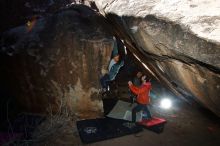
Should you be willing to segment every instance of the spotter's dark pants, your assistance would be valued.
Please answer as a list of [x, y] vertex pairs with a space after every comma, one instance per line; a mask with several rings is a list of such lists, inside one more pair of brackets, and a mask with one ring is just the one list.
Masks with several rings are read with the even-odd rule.
[[146, 112], [149, 119], [152, 118], [151, 114], [147, 106], [148, 105], [139, 104], [133, 108], [132, 111], [132, 122], [135, 122], [136, 120], [136, 113], [142, 110], [144, 112]]

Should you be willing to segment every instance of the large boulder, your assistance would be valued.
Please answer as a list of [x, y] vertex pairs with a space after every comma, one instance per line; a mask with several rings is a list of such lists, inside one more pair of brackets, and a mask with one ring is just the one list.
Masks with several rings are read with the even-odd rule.
[[199, 1], [193, 0], [177, 0], [173, 1], [167, 0], [156, 0], [152, 1], [146, 0], [122, 0], [118, 1], [112, 0], [98, 0], [96, 1], [97, 6], [100, 10], [115, 27], [119, 36], [125, 40], [130, 49], [136, 56], [139, 59], [147, 65], [147, 69], [151, 70], [152, 75], [165, 83], [179, 96], [183, 96], [186, 100], [193, 99], [208, 108], [219, 116], [220, 116], [220, 95], [219, 97], [220, 89], [220, 12], [220, 2], [214, 0], [210, 1], [206, 0]]
[[2, 32], [8, 29], [12, 28], [16, 26], [22, 25], [28, 22], [28, 20], [32, 19], [35, 17], [40, 17], [46, 15], [47, 15], [56, 11], [75, 1], [76, 0], [1, 0], [0, 3], [0, 11], [1, 9], [0, 18], [0, 22], [1, 20], [0, 27], [0, 32]]
[[75, 5], [69, 8], [59, 11], [51, 16], [31, 21], [28, 25], [17, 27], [3, 34], [1, 41], [1, 71], [0, 75], [1, 83], [5, 83], [8, 88], [18, 100], [21, 105], [26, 111], [33, 112], [46, 112], [48, 111], [53, 113], [66, 111], [74, 113], [80, 116], [99, 116], [103, 111], [103, 107], [102, 102], [98, 93], [100, 88], [99, 79], [101, 75], [102, 69], [107, 68], [113, 46], [113, 41], [111, 33], [111, 27], [109, 27], [104, 18], [93, 11], [89, 7], [81, 5]]

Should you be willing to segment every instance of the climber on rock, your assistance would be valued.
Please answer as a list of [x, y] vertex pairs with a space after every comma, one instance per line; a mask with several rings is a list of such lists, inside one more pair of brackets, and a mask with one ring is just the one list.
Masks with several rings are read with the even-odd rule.
[[120, 56], [118, 52], [118, 49], [116, 39], [117, 38], [113, 37], [114, 43], [113, 49], [111, 57], [112, 59], [110, 61], [108, 68], [108, 73], [107, 73], [103, 76], [101, 77], [100, 82], [102, 87], [102, 91], [103, 93], [107, 91], [108, 91], [109, 87], [109, 83], [114, 80], [120, 69], [124, 64], [124, 61], [122, 60], [120, 60]]

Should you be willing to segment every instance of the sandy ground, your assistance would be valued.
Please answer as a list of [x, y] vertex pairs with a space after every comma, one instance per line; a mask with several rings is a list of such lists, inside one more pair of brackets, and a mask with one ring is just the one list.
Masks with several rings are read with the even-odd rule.
[[154, 133], [148, 130], [144, 130], [144, 131], [140, 133], [139, 137], [134, 136], [136, 135], [125, 136], [120, 138], [116, 138], [111, 140], [104, 141], [91, 144], [93, 146], [101, 146], [103, 145], [108, 146], [116, 144], [118, 145], [122, 145], [133, 146], [133, 145], [144, 146], [148, 145], [153, 146], [160, 146], [158, 145], [165, 146], [193, 146], [198, 145], [211, 146], [216, 146], [220, 145], [220, 130], [218, 125], [210, 120], [206, 118], [198, 112], [192, 112], [192, 108], [188, 106], [183, 106], [184, 109], [180, 109], [180, 111], [175, 114], [160, 114], [168, 120], [168, 122], [166, 125], [163, 133], [159, 134]]
[[220, 128], [218, 123], [213, 119], [208, 118], [207, 115], [202, 114], [199, 110], [194, 109], [188, 105], [184, 103], [177, 99], [174, 108], [166, 111], [158, 108], [159, 107], [152, 107], [151, 110], [155, 116], [163, 117], [167, 119], [167, 123], [165, 127], [164, 132], [160, 134], [157, 134], [149, 130], [145, 130], [137, 135], [131, 135], [113, 139], [95, 143], [89, 145], [94, 146], [104, 146], [102, 145], [109, 146], [115, 145], [128, 146], [135, 146], [133, 145], [142, 146], [147, 146], [145, 145], [154, 146], [197, 146], [195, 145], [204, 146], [220, 146]]
[[[167, 121], [163, 133], [158, 134], [146, 129], [139, 133], [111, 139], [89, 144], [83, 144], [80, 139], [75, 123], [78, 117], [67, 116], [71, 118], [60, 118], [60, 116], [54, 117], [54, 119], [49, 119], [41, 125], [40, 129], [44, 130], [39, 134], [42, 135], [39, 141], [33, 144], [35, 146], [81, 146], [85, 145], [92, 146], [117, 146], [115, 145], [124, 146], [189, 146], [220, 146], [220, 119], [215, 116], [211, 113], [204, 109], [193, 106], [182, 100], [174, 95], [167, 89], [163, 86], [155, 81], [152, 81], [154, 96], [151, 96], [151, 104], [150, 109], [153, 116], [165, 118]], [[121, 85], [117, 87], [122, 91], [118, 94], [120, 99], [125, 100], [128, 96], [127, 81], [122, 81], [118, 81]], [[160, 100], [164, 97], [169, 97], [172, 101], [172, 107], [167, 110], [163, 109], [159, 107]], [[87, 113], [87, 115], [92, 115], [92, 113]], [[36, 136], [38, 140], [40, 136]], [[44, 132], [48, 129], [49, 132]], [[40, 133], [36, 132], [38, 134]]]
[[219, 119], [215, 117], [209, 113], [204, 110], [199, 109], [191, 106], [183, 101], [175, 98], [171, 98], [173, 101], [173, 106], [170, 110], [165, 110], [158, 107], [159, 100], [154, 100], [152, 103], [151, 110], [154, 116], [161, 117], [167, 119], [167, 123], [163, 132], [159, 134], [153, 132], [145, 129], [140, 133], [102, 141], [90, 144], [83, 144], [80, 139], [77, 130], [75, 123], [75, 119], [70, 120], [66, 120], [66, 123], [62, 123], [62, 126], [58, 126], [57, 130], [48, 135], [47, 138], [34, 144], [35, 146], [42, 145], [47, 145], [52, 146], [54, 145], [59, 146], [63, 145], [70, 146], [68, 145], [77, 146], [85, 145], [94, 146], [112, 146], [116, 145], [125, 146], [147, 146], [145, 145], [154, 146], [215, 146], [220, 146], [220, 130]]

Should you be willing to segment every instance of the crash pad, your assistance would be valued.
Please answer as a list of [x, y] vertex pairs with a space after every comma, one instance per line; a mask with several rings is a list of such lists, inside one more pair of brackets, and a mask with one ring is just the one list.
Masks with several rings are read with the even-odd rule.
[[[127, 102], [119, 100], [113, 108], [108, 115], [105, 115], [108, 117], [117, 119], [121, 119], [130, 121], [133, 119], [131, 118], [132, 108], [134, 108], [137, 104], [135, 103], [131, 105], [129, 102]], [[137, 113], [136, 116], [136, 121], [141, 121], [142, 119], [142, 111], [141, 111]]]
[[77, 127], [79, 134], [80, 137], [83, 143], [90, 143], [108, 139], [114, 138], [131, 134], [139, 132], [142, 130], [142, 127], [134, 123], [132, 123], [128, 121], [117, 119], [109, 118], [108, 117], [104, 118], [90, 119], [85, 120], [77, 121]]
[[147, 121], [147, 119], [143, 119], [143, 120], [137, 123], [140, 125], [141, 125], [146, 128], [157, 133], [161, 133], [163, 131], [165, 123], [166, 123], [166, 120], [162, 118], [153, 117], [152, 119], [148, 119]]
[[143, 119], [142, 121], [138, 122], [140, 124], [147, 127], [155, 126], [156, 125], [166, 123], [166, 120], [161, 118], [153, 117], [154, 118], [147, 120], [149, 119]]

